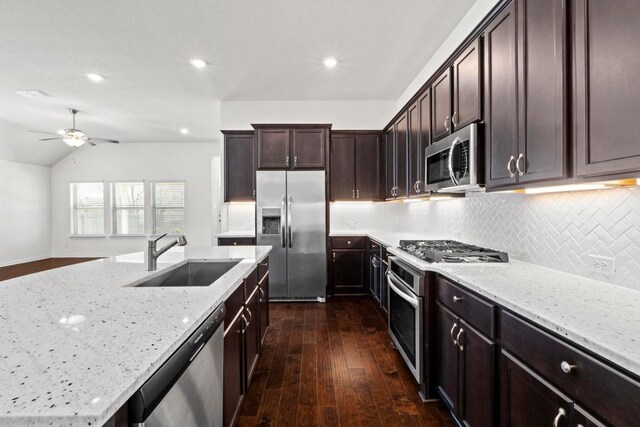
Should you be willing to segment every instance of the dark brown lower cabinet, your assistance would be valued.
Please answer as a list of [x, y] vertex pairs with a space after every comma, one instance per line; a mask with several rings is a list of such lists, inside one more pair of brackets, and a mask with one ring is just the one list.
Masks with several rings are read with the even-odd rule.
[[244, 333], [246, 350], [245, 352], [246, 364], [246, 384], [250, 384], [258, 362], [260, 353], [260, 317], [259, 288], [257, 285], [248, 297], [245, 303], [245, 312], [246, 324]]
[[476, 330], [466, 322], [438, 303], [438, 324], [437, 328], [438, 350], [437, 364], [438, 378], [438, 391], [446, 404], [454, 415], [464, 426], [475, 427], [492, 427], [495, 423], [494, 396], [495, 392], [494, 380], [495, 376], [494, 362], [495, 358], [495, 349], [497, 344]]
[[359, 294], [367, 294], [364, 269], [366, 254], [366, 250], [354, 249], [333, 249], [331, 256], [331, 279], [334, 294], [352, 295]]
[[567, 397], [505, 351], [501, 355], [501, 387], [500, 391], [501, 405], [501, 427], [538, 427], [542, 426], [569, 427], [572, 414], [573, 402]]
[[224, 426], [232, 426], [236, 419], [240, 409], [245, 391], [244, 386], [244, 373], [243, 364], [244, 360], [243, 353], [244, 353], [243, 336], [244, 322], [241, 316], [237, 315], [231, 324], [226, 325], [224, 339], [224, 377], [223, 410]]
[[607, 427], [605, 424], [599, 421], [588, 412], [577, 405], [574, 405], [574, 419], [572, 423], [572, 427]]
[[260, 280], [259, 285], [259, 324], [260, 331], [259, 333], [261, 346], [264, 341], [266, 337], [268, 331], [269, 323], [269, 275], [268, 271]]

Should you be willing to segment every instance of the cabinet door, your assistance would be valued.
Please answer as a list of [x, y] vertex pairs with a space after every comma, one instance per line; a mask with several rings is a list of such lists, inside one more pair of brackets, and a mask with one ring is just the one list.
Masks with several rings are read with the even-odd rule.
[[[501, 388], [500, 392], [501, 412], [501, 419], [500, 426], [505, 427], [534, 427], [547, 426], [568, 427], [572, 409], [572, 402], [540, 377], [503, 350], [501, 357]], [[557, 418], [557, 424], [553, 423]]]
[[433, 126], [433, 140], [436, 141], [450, 134], [451, 126], [451, 96], [452, 98], [451, 71], [448, 67], [440, 76], [438, 76], [432, 85], [433, 104], [432, 108]]
[[396, 165], [396, 197], [408, 197], [408, 164], [409, 160], [408, 151], [408, 123], [407, 114], [405, 113], [396, 121], [395, 125], [396, 139], [395, 137]]
[[431, 144], [432, 136], [432, 127], [431, 120], [432, 116], [431, 101], [431, 91], [428, 87], [425, 92], [420, 96], [418, 101], [419, 105], [420, 123], [420, 138], [418, 158], [418, 175], [419, 183], [418, 188], [421, 193], [424, 193], [425, 177], [425, 149]]
[[463, 320], [460, 320], [460, 327], [463, 331], [461, 335], [459, 344], [461, 365], [461, 388], [462, 392], [460, 406], [460, 417], [466, 426], [475, 427], [491, 427], [495, 426], [494, 417], [495, 389], [494, 384], [495, 373], [494, 369], [496, 344], [476, 330]]
[[265, 276], [261, 280], [259, 284], [259, 325], [260, 331], [259, 335], [260, 337], [261, 349], [267, 334], [270, 322], [269, 313], [269, 276], [268, 271]]
[[289, 168], [290, 160], [290, 129], [258, 129], [257, 134], [258, 169], [285, 169]]
[[476, 121], [481, 120], [481, 85], [482, 69], [481, 42], [481, 38], [476, 38], [474, 42], [463, 51], [454, 62], [453, 67], [453, 112], [451, 123], [454, 131]]
[[237, 316], [233, 322], [226, 326], [224, 338], [224, 377], [223, 410], [224, 426], [228, 427], [234, 425], [240, 406], [244, 392], [244, 366], [243, 331], [244, 323], [241, 316]]
[[408, 186], [409, 196], [416, 196], [420, 194], [418, 186], [419, 186], [420, 176], [420, 153], [421, 149], [420, 132], [420, 114], [419, 103], [417, 102], [408, 107], [408, 145], [409, 149], [408, 160]]
[[260, 337], [259, 313], [260, 309], [259, 300], [260, 294], [258, 286], [245, 302], [245, 315], [247, 322], [244, 335], [245, 337], [246, 377], [246, 390], [249, 387], [258, 362], [260, 349]]
[[485, 65], [484, 69], [485, 77], [485, 88], [486, 172], [485, 178], [487, 187], [493, 187], [511, 184], [516, 182], [515, 155], [518, 149], [517, 92], [516, 41], [516, 2], [512, 2], [494, 19], [485, 32]]
[[437, 383], [437, 389], [443, 400], [452, 412], [457, 413], [459, 401], [459, 363], [458, 359], [459, 351], [454, 339], [460, 330], [460, 325], [456, 316], [438, 302], [437, 307], [437, 370], [438, 374]]
[[563, 178], [567, 176], [567, 151], [568, 147], [567, 134], [565, 90], [566, 72], [566, 8], [564, 0], [543, 0], [529, 1], [519, 0], [517, 6], [520, 23], [519, 28], [519, 57], [518, 61], [520, 112], [519, 116], [520, 124], [518, 159], [517, 166], [520, 183]]
[[224, 160], [225, 202], [238, 201], [250, 201], [255, 200], [255, 149], [253, 132], [250, 131], [244, 134], [233, 134], [225, 135], [224, 142]]
[[293, 169], [320, 169], [325, 167], [325, 146], [327, 129], [293, 129]]
[[355, 140], [354, 135], [345, 135], [333, 134], [331, 140], [331, 167], [330, 171], [331, 197], [331, 201], [348, 200], [354, 200], [356, 195], [355, 192], [356, 187], [355, 178], [356, 155]]
[[339, 294], [362, 294], [367, 292], [364, 284], [364, 278], [365, 250], [332, 250], [332, 257], [331, 274], [334, 293]]
[[384, 193], [385, 199], [392, 199], [394, 198], [396, 182], [395, 179], [395, 143], [394, 138], [395, 134], [393, 126], [392, 128], [386, 131], [384, 135], [385, 141], [385, 178], [384, 180], [385, 184]]
[[618, 173], [628, 173], [635, 177], [640, 168], [640, 144], [636, 138], [640, 133], [640, 120], [636, 117], [640, 107], [640, 87], [636, 79], [640, 74], [640, 26], [637, 21], [640, 14], [640, 3], [636, 0], [573, 0], [573, 6], [575, 35], [574, 44], [575, 81], [574, 94], [574, 115], [576, 135], [577, 176], [584, 177]]
[[364, 200], [380, 200], [381, 164], [381, 153], [380, 138], [379, 134], [364, 134], [355, 136], [356, 156], [356, 198]]

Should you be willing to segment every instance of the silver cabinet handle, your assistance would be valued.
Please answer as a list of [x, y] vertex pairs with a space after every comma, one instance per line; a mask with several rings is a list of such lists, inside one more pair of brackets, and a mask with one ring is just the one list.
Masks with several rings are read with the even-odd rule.
[[457, 126], [458, 124], [456, 119], [457, 117], [457, 112], [454, 112], [451, 120], [453, 125], [453, 126]]
[[294, 156], [294, 167], [297, 166], [298, 160], [297, 161], [297, 156]]
[[355, 199], [356, 197], [356, 191], [354, 188], [352, 191], [352, 198]]
[[245, 309], [247, 312], [249, 316], [249, 321], [248, 319], [247, 328], [249, 325], [252, 321], [252, 317], [253, 317], [251, 312], [248, 307], [245, 307]]
[[459, 302], [463, 300], [463, 297], [453, 296], [453, 302], [455, 303]]
[[515, 172], [512, 168], [511, 166], [514, 161], [515, 161], [515, 157], [514, 156], [510, 156], [510, 158], [507, 164], [507, 168], [509, 173], [509, 175], [511, 178], [515, 177]]
[[421, 193], [422, 191], [423, 184], [421, 180], [418, 180], [417, 183], [417, 187], [418, 193]]
[[461, 337], [463, 333], [464, 329], [460, 328], [455, 340], [460, 351], [463, 351], [464, 349], [464, 348], [461, 344]]
[[260, 294], [260, 302], [263, 302], [264, 300], [264, 298], [265, 294], [263, 289], [261, 288], [263, 287], [259, 287], [258, 289]]
[[447, 131], [450, 131], [449, 122], [450, 119], [449, 116], [446, 116], [444, 123], [444, 125]]
[[248, 326], [248, 322], [244, 314], [241, 314], [241, 318], [242, 318], [244, 324], [241, 330], [242, 335], [243, 334], [245, 333]]
[[281, 215], [280, 219], [281, 225], [281, 244], [284, 249], [285, 247], [285, 239], [286, 241], [285, 234], [285, 220], [284, 215], [285, 217], [286, 206], [285, 197], [283, 194], [282, 198], [281, 209]]
[[573, 372], [577, 367], [576, 365], [572, 365], [565, 361], [562, 361], [561, 364], [561, 369], [564, 373], [569, 374]]
[[450, 332], [450, 337], [453, 343], [453, 345], [457, 345], [457, 342], [453, 335], [455, 330], [457, 327], [458, 326], [457, 323], [454, 323], [452, 328]]
[[555, 418], [553, 422], [553, 427], [558, 427], [561, 418], [566, 417], [566, 412], [563, 408], [559, 408], [558, 413]]
[[336, 260], [336, 255], [335, 250], [333, 253], [332, 251], [332, 257], [334, 263]]
[[[520, 153], [519, 157], [518, 158], [515, 163], [519, 176], [523, 176], [525, 174], [524, 169], [525, 165], [524, 158], [524, 154]], [[523, 160], [523, 166], [521, 169], [520, 165], [520, 161]]]
[[356, 199], [359, 199], [359, 189], [357, 189], [356, 192]]
[[288, 232], [289, 248], [292, 248], [292, 231], [291, 227], [292, 223], [292, 196], [288, 196], [288, 205], [287, 209], [288, 219], [288, 225], [287, 223]]
[[286, 162], [287, 167], [289, 167], [289, 157], [287, 154], [286, 158], [285, 162]]

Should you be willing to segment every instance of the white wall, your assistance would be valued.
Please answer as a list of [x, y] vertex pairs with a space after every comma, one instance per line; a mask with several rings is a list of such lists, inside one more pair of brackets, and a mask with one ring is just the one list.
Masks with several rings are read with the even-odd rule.
[[[69, 183], [75, 181], [89, 181], [102, 180], [106, 182], [129, 180], [184, 180], [186, 192], [185, 197], [185, 230], [190, 246], [212, 245], [212, 224], [216, 216], [213, 211], [211, 165], [212, 156], [220, 154], [220, 143], [131, 143], [115, 145], [104, 144], [93, 147], [83, 147], [54, 165], [51, 171], [52, 221], [52, 235], [51, 246], [52, 256], [105, 256], [144, 250], [145, 237], [70, 238], [70, 216]], [[105, 223], [107, 236], [111, 231], [111, 216], [109, 212]], [[145, 226], [150, 230], [149, 220]]]
[[[409, 100], [446, 60], [473, 30], [500, 0], [477, 0], [474, 4], [443, 43], [434, 54], [423, 68], [405, 90], [397, 101], [396, 109], [398, 110], [404, 106]], [[388, 121], [393, 117], [389, 116]]]
[[221, 103], [221, 129], [237, 130], [252, 129], [251, 123], [333, 123], [333, 129], [345, 130], [362, 129], [382, 129], [396, 113], [396, 102], [389, 100], [383, 101], [226, 101]]
[[0, 234], [3, 243], [0, 247], [0, 265], [6, 265], [29, 261], [48, 257], [50, 252], [51, 231], [50, 212], [50, 167], [0, 160]]

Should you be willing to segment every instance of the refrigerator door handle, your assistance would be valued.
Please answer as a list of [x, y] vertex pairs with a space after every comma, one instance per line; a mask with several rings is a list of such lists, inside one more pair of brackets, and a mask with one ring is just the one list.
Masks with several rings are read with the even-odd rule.
[[284, 249], [286, 247], [285, 242], [285, 221], [284, 217], [285, 213], [285, 197], [283, 194], [282, 198], [281, 213], [280, 223], [281, 227], [281, 244]]
[[288, 237], [289, 243], [289, 248], [292, 248], [292, 231], [291, 227], [292, 221], [292, 214], [291, 210], [292, 204], [292, 196], [289, 196], [288, 198], [287, 215], [288, 219], [287, 220]]

